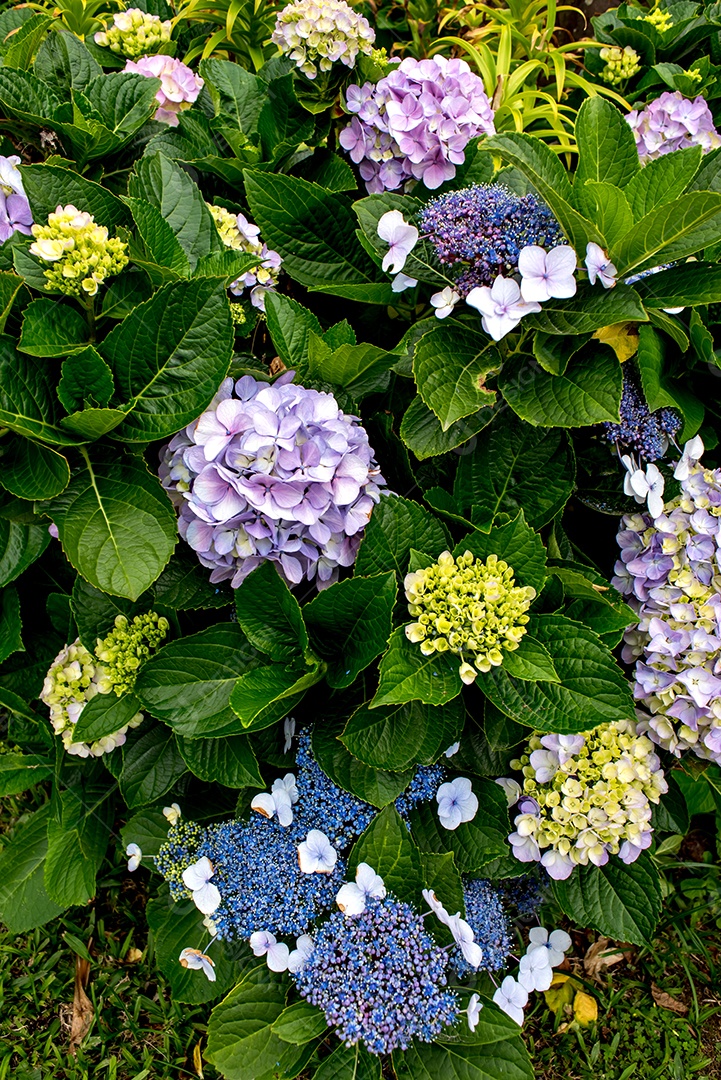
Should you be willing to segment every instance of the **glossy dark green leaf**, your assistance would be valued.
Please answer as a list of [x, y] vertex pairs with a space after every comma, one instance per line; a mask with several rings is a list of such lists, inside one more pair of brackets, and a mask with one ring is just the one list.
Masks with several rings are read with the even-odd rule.
[[616, 940], [644, 946], [651, 941], [661, 910], [661, 889], [658, 871], [648, 854], [643, 854], [634, 862], [626, 866], [617, 856], [611, 856], [607, 864], [601, 867], [589, 866], [576, 868], [567, 880], [554, 882], [554, 894], [563, 911], [581, 926], [590, 926]]
[[437, 415], [444, 433], [456, 422], [495, 402], [496, 393], [485, 388], [485, 379], [488, 374], [499, 370], [502, 362], [497, 348], [489, 342], [486, 336], [475, 333], [459, 325], [442, 323], [422, 336], [415, 349], [413, 363], [414, 378], [422, 401]]
[[104, 791], [95, 784], [83, 789], [69, 788], [61, 793], [58, 800], [60, 814], [57, 818], [51, 815], [48, 822], [48, 847], [44, 870], [45, 887], [52, 900], [63, 907], [85, 903], [96, 894], [96, 878], [107, 849], [113, 817], [112, 804], [102, 798]]
[[18, 347], [20, 351], [36, 356], [53, 358], [64, 357], [86, 346], [88, 339], [88, 324], [79, 310], [70, 304], [62, 304], [55, 300], [41, 298], [31, 302], [24, 311], [22, 329]]
[[37, 560], [47, 547], [51, 539], [46, 525], [27, 525], [0, 517], [0, 588], [17, 579], [23, 572]]
[[200, 779], [206, 782], [215, 782], [227, 787], [238, 789], [247, 787], [264, 788], [264, 781], [259, 771], [256, 757], [246, 735], [231, 735], [220, 739], [205, 738], [189, 739], [178, 735], [177, 743], [180, 753], [191, 772]]
[[368, 525], [365, 530], [355, 565], [355, 573], [361, 577], [392, 570], [403, 579], [407, 571], [408, 559], [412, 547], [436, 556], [444, 549], [450, 547], [449, 535], [445, 526], [438, 518], [417, 503], [397, 496], [382, 496], [379, 504], [375, 507]]
[[7, 456], [3, 458], [2, 485], [15, 496], [27, 500], [43, 500], [52, 498], [61, 493], [70, 481], [70, 469], [66, 457], [53, 449], [25, 438], [17, 438], [13, 443]]
[[415, 763], [427, 765], [436, 761], [461, 735], [465, 719], [465, 708], [459, 696], [443, 706], [434, 706], [415, 701], [400, 705], [369, 709], [367, 704], [362, 705], [351, 715], [340, 738], [344, 746], [359, 760], [375, 768], [403, 771]]
[[348, 876], [351, 881], [357, 866], [364, 862], [371, 866], [383, 879], [386, 888], [399, 898], [421, 906], [421, 893], [424, 883], [421, 855], [413, 840], [406, 824], [393, 806], [387, 806], [374, 819], [355, 844], [348, 859]]
[[308, 638], [300, 606], [273, 563], [264, 560], [243, 582], [235, 592], [235, 605], [238, 622], [251, 644], [281, 663], [302, 657], [308, 645]]
[[383, 574], [366, 577], [354, 577], [334, 584], [320, 594], [302, 610], [313, 641], [314, 650], [328, 662], [326, 677], [330, 685], [339, 688], [349, 686], [355, 679], [385, 648], [391, 633], [393, 611], [397, 595], [396, 576], [391, 570]]
[[132, 692], [119, 697], [113, 692], [106, 694], [97, 694], [85, 705], [74, 729], [73, 735], [74, 741], [91, 743], [116, 732], [127, 725], [138, 713], [141, 708], [139, 701]]
[[20, 934], [46, 923], [57, 916], [63, 909], [48, 896], [44, 882], [44, 866], [48, 844], [47, 834], [50, 805], [46, 804], [15, 830], [11, 840], [0, 852], [0, 918], [11, 933]]
[[178, 749], [174, 734], [162, 725], [148, 726], [146, 730], [123, 750], [123, 767], [120, 776], [120, 787], [126, 803], [132, 807], [144, 806], [155, 801], [165, 794], [186, 771], [186, 765]]
[[313, 754], [324, 772], [340, 787], [368, 803], [379, 808], [386, 807], [400, 795], [412, 778], [414, 770], [410, 769], [403, 772], [393, 772], [367, 766], [353, 756], [339, 740], [339, 730], [332, 726], [325, 724], [314, 728], [312, 736]]
[[393, 631], [388, 648], [380, 661], [380, 679], [378, 689], [370, 705], [371, 708], [417, 701], [432, 705], [442, 705], [459, 695], [462, 688], [459, 672], [460, 662], [458, 657], [450, 653], [434, 653], [429, 656], [422, 654], [419, 643], [410, 642], [406, 636], [404, 626]]
[[507, 837], [510, 832], [506, 797], [500, 786], [489, 780], [481, 780], [474, 778], [471, 783], [480, 805], [472, 821], [461, 823], [456, 830], [448, 830], [439, 823], [436, 800], [419, 804], [411, 813], [411, 823], [413, 835], [422, 851], [432, 853], [453, 852], [457, 869], [462, 873], [470, 873], [478, 870], [495, 859], [508, 853]]

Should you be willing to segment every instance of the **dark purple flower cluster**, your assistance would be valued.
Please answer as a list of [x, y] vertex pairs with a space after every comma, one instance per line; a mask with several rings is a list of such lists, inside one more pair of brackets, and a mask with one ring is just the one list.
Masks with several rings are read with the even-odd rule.
[[518, 272], [518, 255], [526, 245], [536, 245], [548, 249], [566, 243], [560, 227], [548, 207], [532, 194], [519, 196], [497, 183], [486, 185], [476, 185], [440, 196], [432, 200], [421, 210], [418, 220], [420, 231], [430, 240], [442, 265], [456, 269], [458, 274], [453, 286], [464, 298], [475, 286], [490, 286], [499, 275], [510, 277]]
[[675, 410], [668, 408], [663, 408], [651, 413], [641, 389], [632, 377], [625, 374], [620, 409], [621, 424], [603, 423], [605, 436], [609, 441], [636, 452], [647, 462], [656, 461], [666, 453], [669, 439], [674, 437], [681, 428], [681, 418]]
[[454, 993], [446, 988], [447, 956], [424, 927], [423, 919], [407, 904], [388, 896], [384, 899], [369, 899], [362, 914], [348, 919], [338, 911], [315, 934], [313, 951], [295, 976], [300, 995], [324, 1011], [328, 1023], [335, 1028], [341, 1040], [350, 1046], [362, 1041], [370, 1053], [379, 1054], [409, 1047], [413, 1039], [431, 1043], [447, 1026], [456, 1023], [459, 1001]]
[[[480, 879], [465, 879], [463, 887], [466, 920], [473, 930], [475, 942], [481, 947], [483, 954], [481, 969], [488, 971], [501, 970], [506, 964], [511, 947], [510, 925], [506, 911], [502, 892], [490, 882]], [[453, 955], [453, 962], [457, 974], [462, 977], [475, 971], [462, 955], [460, 948], [456, 948]]]
[[271, 385], [246, 376], [235, 382], [228, 377], [203, 415], [175, 436], [161, 452], [160, 478], [179, 510], [179, 532], [211, 571], [211, 583], [230, 579], [234, 589], [263, 561], [273, 561], [289, 585], [315, 579], [320, 590], [336, 580], [340, 568], [353, 565], [363, 530], [384, 485], [365, 431], [357, 417], [344, 415], [333, 396], [292, 384], [293, 372], [286, 372]]

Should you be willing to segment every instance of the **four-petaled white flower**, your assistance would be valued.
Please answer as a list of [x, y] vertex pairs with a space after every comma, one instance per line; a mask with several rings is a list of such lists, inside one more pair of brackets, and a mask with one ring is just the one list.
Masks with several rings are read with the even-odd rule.
[[701, 437], [697, 435], [692, 439], [685, 443], [682, 456], [674, 470], [674, 478], [682, 482], [686, 480], [690, 474], [691, 469], [702, 456], [705, 448]]
[[477, 812], [479, 804], [477, 798], [472, 789], [471, 780], [460, 776], [451, 782], [447, 782], [441, 785], [436, 794], [439, 821], [443, 827], [449, 830], [457, 829], [461, 823], [473, 820]]
[[550, 988], [553, 978], [553, 972], [549, 957], [548, 950], [543, 948], [538, 948], [528, 952], [521, 958], [519, 966], [518, 981], [527, 991], [544, 991]]
[[264, 931], [254, 932], [250, 937], [249, 942], [252, 950], [257, 957], [265, 956], [267, 965], [270, 970], [276, 972], [282, 972], [288, 969], [290, 950], [286, 944], [278, 941], [272, 933]]
[[454, 289], [448, 286], [442, 290], [433, 294], [430, 299], [430, 303], [435, 309], [435, 314], [436, 318], [443, 319], [453, 312], [455, 305], [460, 301], [460, 294]]
[[483, 1006], [477, 993], [473, 993], [471, 997], [466, 1011], [467, 1015], [469, 1029], [474, 1032], [479, 1020], [481, 1010]]
[[186, 948], [181, 951], [179, 958], [180, 964], [185, 968], [193, 970], [202, 970], [210, 982], [216, 982], [216, 974], [214, 968], [214, 963], [211, 958], [197, 949]]
[[399, 272], [393, 279], [391, 286], [393, 293], [400, 293], [408, 289], [413, 288], [418, 284], [418, 280], [407, 275], [401, 272]]
[[292, 740], [295, 734], [296, 722], [294, 718], [290, 717], [286, 717], [284, 721], [284, 753], [288, 753], [291, 749], [292, 745]]
[[598, 244], [592, 242], [587, 244], [585, 263], [587, 268], [590, 284], [593, 285], [598, 279], [604, 288], [608, 289], [616, 286], [617, 269], [610, 260], [607, 254]]
[[221, 896], [219, 890], [210, 880], [215, 872], [209, 857], [203, 856], [184, 870], [182, 876], [183, 883], [191, 891], [193, 900], [197, 908], [205, 915], [211, 915], [218, 907], [221, 901]]
[[664, 508], [663, 494], [665, 485], [664, 477], [655, 464], [649, 463], [645, 471], [638, 469], [630, 475], [629, 483], [636, 501], [640, 503], [646, 502], [650, 513], [654, 520], [663, 514]]
[[511, 778], [496, 778], [495, 783], [502, 788], [506, 796], [508, 807], [514, 806], [518, 801], [522, 793], [522, 789], [518, 782]]
[[494, 993], [493, 1000], [499, 1007], [504, 1012], [522, 1026], [524, 1017], [523, 1010], [528, 1001], [528, 991], [510, 975], [505, 977], [500, 986]]
[[475, 969], [479, 968], [483, 958], [483, 952], [480, 946], [475, 942], [474, 933], [470, 925], [457, 914], [449, 918], [447, 923], [455, 942], [459, 947], [464, 958], [469, 965]]
[[547, 252], [539, 245], [527, 245], [520, 251], [518, 259], [518, 269], [522, 277], [520, 288], [521, 294], [525, 301], [543, 302], [553, 298], [563, 299], [572, 297], [576, 292], [576, 281], [574, 276], [577, 265], [576, 251], [568, 245], [559, 245]]
[[354, 882], [344, 884], [336, 896], [336, 902], [341, 911], [348, 917], [359, 915], [364, 911], [369, 898], [383, 899], [386, 895], [386, 889], [382, 879], [366, 862], [358, 864]]
[[399, 210], [386, 212], [379, 220], [377, 227], [377, 235], [389, 244], [389, 249], [383, 259], [382, 266], [383, 271], [390, 270], [390, 274], [396, 274], [402, 270], [408, 255], [416, 245], [419, 235], [417, 228], [407, 223]]
[[131, 843], [126, 848], [126, 853], [129, 857], [128, 862], [128, 870], [131, 872], [135, 871], [139, 865], [142, 858], [142, 852], [139, 846], [135, 843]]
[[274, 782], [270, 793], [264, 792], [255, 796], [251, 802], [251, 809], [270, 819], [277, 815], [279, 824], [284, 828], [290, 826], [293, 821], [292, 807], [298, 800], [298, 793], [294, 774], [289, 773], [283, 778], [278, 778]]
[[304, 873], [331, 873], [336, 864], [338, 856], [329, 839], [322, 831], [315, 829], [309, 831], [305, 841], [301, 842], [298, 846], [298, 857], [300, 869]]
[[508, 333], [514, 329], [525, 315], [542, 310], [539, 303], [523, 301], [518, 284], [514, 280], [498, 275], [491, 286], [476, 287], [469, 292], [465, 302], [478, 310], [482, 316], [482, 324], [484, 331], [496, 341], [500, 340]]
[[299, 797], [295, 775], [292, 773], [288, 773], [282, 778], [277, 778], [273, 783], [271, 790], [274, 795], [279, 793], [287, 796], [291, 804], [294, 805], [298, 802]]
[[296, 948], [290, 952], [288, 962], [288, 970], [293, 973], [297, 973], [313, 952], [314, 944], [312, 937], [306, 934], [296, 939]]
[[538, 950], [542, 949], [547, 952], [551, 967], [557, 967], [563, 962], [565, 954], [572, 945], [571, 937], [564, 930], [555, 930], [550, 933], [545, 928], [538, 926], [531, 929], [529, 933], [529, 943], [527, 951], [529, 955]]
[[456, 741], [444, 752], [445, 758], [450, 758], [456, 755], [460, 748], [460, 741]]
[[182, 816], [181, 809], [178, 803], [173, 803], [169, 806], [164, 807], [162, 813], [171, 826], [175, 825]]

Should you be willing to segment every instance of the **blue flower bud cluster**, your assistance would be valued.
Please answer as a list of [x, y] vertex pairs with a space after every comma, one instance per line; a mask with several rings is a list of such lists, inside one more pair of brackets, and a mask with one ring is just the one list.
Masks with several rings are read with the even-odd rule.
[[518, 877], [505, 879], [497, 883], [504, 896], [506, 903], [515, 910], [518, 916], [522, 918], [534, 916], [545, 899], [544, 892], [540, 881], [536, 874], [531, 873]]
[[439, 764], [428, 766], [419, 766], [409, 786], [395, 801], [395, 807], [402, 818], [408, 822], [408, 816], [411, 810], [420, 803], [433, 800], [440, 786], [446, 780], [446, 770]]
[[664, 455], [668, 447], [669, 439], [677, 434], [681, 426], [681, 420], [677, 412], [669, 408], [662, 408], [652, 413], [640, 388], [632, 377], [625, 374], [620, 409], [621, 424], [603, 423], [605, 436], [609, 441], [636, 452], [647, 462], [656, 461]]
[[[488, 971], [500, 970], [506, 965], [511, 946], [511, 932], [503, 894], [500, 889], [490, 882], [480, 879], [466, 879], [463, 884], [465, 916], [474, 933], [475, 940], [483, 952], [482, 969]], [[456, 948], [453, 954], [453, 967], [460, 978], [475, 971], [463, 957], [460, 948]]]
[[344, 849], [350, 846], [368, 827], [376, 813], [374, 807], [336, 785], [321, 769], [313, 756], [310, 734], [304, 731], [300, 736], [296, 759], [297, 771], [297, 787], [299, 798], [296, 811], [296, 819], [303, 824], [306, 830], [317, 829], [325, 833], [334, 847]]
[[458, 271], [453, 287], [464, 297], [476, 286], [490, 286], [499, 274], [508, 277], [518, 272], [518, 255], [526, 245], [538, 245], [548, 250], [566, 242], [558, 223], [548, 207], [535, 195], [518, 196], [498, 183], [486, 185], [475, 185], [445, 194], [429, 201], [419, 214], [418, 221], [420, 230], [431, 242], [442, 265]]
[[295, 976], [299, 992], [311, 1003], [320, 1007], [341, 1040], [350, 1046], [362, 1041], [369, 1052], [376, 1054], [408, 1049], [413, 1039], [431, 1043], [447, 1026], [455, 1023], [459, 1007], [457, 996], [446, 988], [446, 955], [426, 930], [421, 917], [407, 904], [388, 895], [385, 899], [369, 899], [363, 914], [347, 919], [340, 911], [333, 914], [315, 934], [313, 952]]
[[204, 830], [197, 823], [180, 818], [169, 828], [167, 838], [154, 859], [155, 867], [168, 883], [172, 898], [177, 901], [188, 898], [188, 891], [182, 880], [182, 872], [199, 858], [199, 850], [204, 841]]

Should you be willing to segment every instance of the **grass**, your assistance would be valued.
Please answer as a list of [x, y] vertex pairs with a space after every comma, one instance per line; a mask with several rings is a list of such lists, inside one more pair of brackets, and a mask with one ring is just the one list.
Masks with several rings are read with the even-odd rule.
[[[128, 876], [123, 863], [106, 871], [94, 902], [43, 927], [15, 938], [0, 927], [0, 1080], [219, 1080], [219, 1074], [202, 1059], [209, 1008], [174, 1004], [166, 983], [156, 970], [144, 920], [142, 881]], [[598, 1022], [581, 1029], [563, 1009], [555, 1017], [539, 993], [524, 1029], [538, 1080], [721, 1080], [721, 876], [718, 862], [678, 862], [671, 869], [665, 921], [655, 942], [647, 948], [627, 951], [625, 961], [609, 970], [602, 985], [586, 980], [581, 959], [596, 935], [592, 932], [574, 932], [573, 972], [598, 1003]], [[94, 1009], [92, 1025], [75, 1058], [68, 1053], [76, 956], [92, 960], [88, 993]], [[6, 799], [0, 830], [7, 829], [38, 795]], [[684, 1017], [654, 1003], [652, 987], [688, 1007]]]

